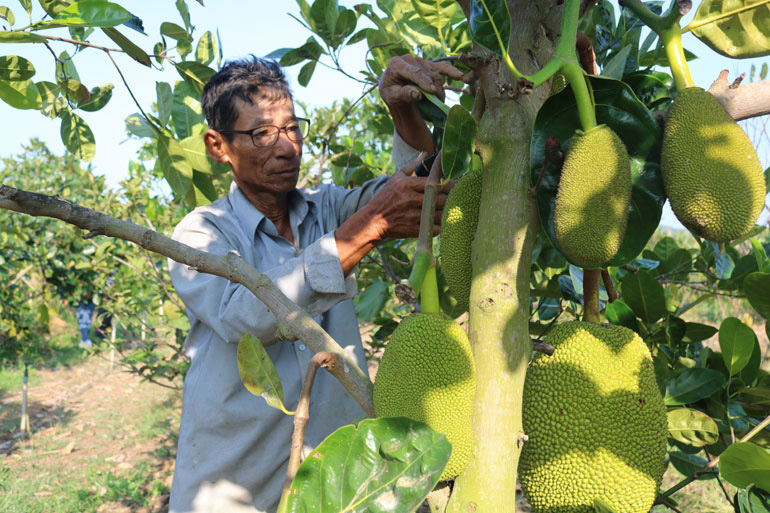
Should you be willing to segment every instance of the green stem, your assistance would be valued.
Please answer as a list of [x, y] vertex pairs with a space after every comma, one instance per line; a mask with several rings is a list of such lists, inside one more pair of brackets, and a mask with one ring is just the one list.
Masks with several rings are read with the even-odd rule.
[[583, 130], [587, 131], [597, 126], [594, 104], [590, 93], [587, 86], [584, 72], [580, 66], [576, 61], [566, 63], [562, 68], [562, 72], [570, 84], [576, 101], [580, 121]]
[[[660, 35], [660, 33], [665, 27], [662, 17], [654, 13], [640, 0], [623, 0], [623, 6], [627, 8], [637, 16], [641, 21], [655, 32]], [[672, 3], [676, 6], [676, 0]]]
[[501, 53], [501, 55], [505, 63], [514, 76], [518, 78], [526, 77], [516, 68], [509, 55], [507, 42], [503, 42], [501, 34], [487, 5], [485, 0], [479, 0], [489, 20], [496, 37]]
[[601, 269], [584, 269], [583, 286], [584, 307], [583, 312], [583, 321], [597, 324], [601, 322], [599, 303], [599, 285], [601, 278]]
[[681, 91], [686, 88], [694, 86], [694, 82], [691, 76], [682, 45], [681, 34], [681, 27], [676, 23], [660, 32], [660, 36], [665, 48], [669, 62], [669, 65], [673, 75], [677, 91]]
[[433, 255], [429, 252], [420, 250], [415, 253], [413, 260], [413, 264], [409, 279], [408, 280], [409, 284], [412, 288], [416, 292], [421, 290], [427, 271], [433, 264]]
[[424, 313], [439, 314], [440, 310], [438, 290], [436, 269], [435, 264], [429, 267], [425, 275], [420, 292], [420, 302], [421, 312]]

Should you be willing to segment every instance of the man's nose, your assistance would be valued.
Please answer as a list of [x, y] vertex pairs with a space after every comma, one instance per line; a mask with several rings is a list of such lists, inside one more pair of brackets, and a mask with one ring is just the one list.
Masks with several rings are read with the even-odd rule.
[[278, 139], [275, 144], [278, 152], [283, 155], [296, 156], [301, 154], [301, 149], [302, 143], [300, 142], [292, 141], [288, 136], [288, 132], [285, 126], [279, 130]]

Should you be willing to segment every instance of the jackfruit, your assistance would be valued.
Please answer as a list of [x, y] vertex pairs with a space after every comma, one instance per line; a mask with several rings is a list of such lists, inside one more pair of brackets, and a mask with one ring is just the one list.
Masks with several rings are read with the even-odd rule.
[[384, 353], [374, 382], [373, 399], [376, 417], [405, 417], [425, 423], [437, 432], [445, 434], [452, 447], [451, 456], [440, 478], [444, 480], [457, 476], [467, 464], [472, 453], [474, 440], [472, 419], [476, 382], [475, 366], [469, 341], [463, 328], [453, 321], [436, 314], [420, 313], [404, 318], [393, 333]]
[[680, 91], [669, 111], [664, 134], [661, 159], [661, 168], [665, 189], [673, 211], [682, 224], [695, 234], [714, 242], [726, 242], [743, 236], [753, 227], [763, 208], [766, 191], [761, 163], [747, 135], [711, 94], [700, 88], [692, 87]]
[[440, 262], [442, 271], [451, 292], [457, 301], [457, 308], [468, 311], [472, 272], [472, 262], [471, 258], [472, 244], [476, 232], [479, 215], [482, 181], [482, 170], [476, 170], [468, 173], [458, 180], [447, 198], [442, 215], [440, 246]]
[[655, 377], [649, 349], [637, 334], [625, 327], [573, 321], [556, 326], [545, 339], [556, 348], [553, 355], [538, 354], [532, 362], [526, 376], [523, 401], [523, 429], [528, 438], [524, 445], [519, 466], [519, 475], [524, 493], [536, 513], [594, 513], [594, 500], [606, 501], [616, 513], [647, 513], [653, 505], [665, 467], [667, 432], [667, 414]]
[[607, 263], [619, 250], [624, 237], [629, 213], [632, 184], [628, 153], [621, 139], [606, 125], [600, 125], [585, 132], [578, 130], [571, 143], [566, 155], [558, 187], [553, 218], [555, 235], [561, 250], [574, 263], [583, 267], [598, 267]]

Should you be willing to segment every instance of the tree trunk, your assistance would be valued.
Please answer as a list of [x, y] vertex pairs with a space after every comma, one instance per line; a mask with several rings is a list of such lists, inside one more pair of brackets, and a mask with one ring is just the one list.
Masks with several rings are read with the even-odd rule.
[[[494, 60], [478, 71], [487, 102], [479, 133], [479, 148], [484, 166], [480, 217], [473, 248], [473, 281], [470, 298], [469, 337], [473, 348], [477, 374], [477, 387], [474, 417], [475, 443], [474, 455], [466, 470], [457, 478], [447, 512], [515, 512], [516, 477], [522, 437], [521, 408], [524, 378], [533, 347], [528, 332], [529, 284], [532, 251], [539, 229], [539, 223], [534, 201], [529, 198], [529, 150], [532, 125], [538, 109], [547, 95], [547, 84], [528, 95], [517, 95], [515, 81], [506, 68]], [[553, 1], [509, 3], [513, 27], [510, 49], [513, 60], [522, 72], [531, 73], [545, 64], [552, 53], [561, 10]]]

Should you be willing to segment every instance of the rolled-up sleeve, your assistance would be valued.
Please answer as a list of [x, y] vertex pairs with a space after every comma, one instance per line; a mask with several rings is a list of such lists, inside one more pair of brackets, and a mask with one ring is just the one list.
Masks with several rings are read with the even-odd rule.
[[[272, 312], [244, 286], [214, 275], [199, 273], [183, 264], [172, 262], [170, 266], [172, 281], [178, 294], [188, 309], [192, 323], [201, 322], [205, 324], [224, 340], [236, 344], [244, 334], [249, 333], [259, 338], [265, 346], [276, 341], [277, 322]], [[344, 277], [337, 252], [336, 243], [333, 232], [324, 235], [304, 249], [299, 255], [271, 268], [261, 270], [286, 296], [313, 316], [322, 314], [341, 301], [357, 294], [355, 276]], [[215, 254], [224, 255], [231, 251], [238, 253], [225, 235], [203, 216], [192, 215], [180, 224], [174, 234], [174, 239], [197, 249]]]

